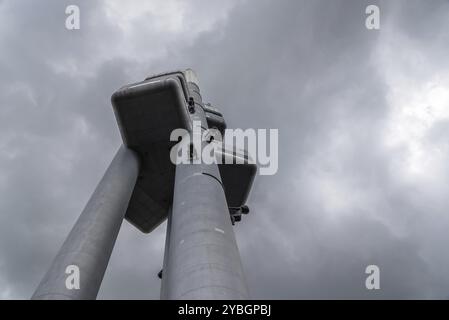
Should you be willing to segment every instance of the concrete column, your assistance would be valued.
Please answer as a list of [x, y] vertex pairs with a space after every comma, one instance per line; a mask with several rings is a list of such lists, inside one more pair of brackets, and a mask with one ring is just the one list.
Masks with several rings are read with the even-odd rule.
[[[223, 187], [217, 164], [181, 164], [176, 167], [173, 205], [167, 229], [167, 242], [164, 262], [162, 299], [248, 299], [248, 292], [244, 279], [242, 267]], [[201, 107], [202, 103], [197, 83], [189, 83], [189, 89], [195, 101], [195, 112], [191, 115], [191, 119], [201, 121], [203, 127], [208, 128], [204, 112]]]
[[[76, 223], [62, 246], [54, 261], [33, 295], [32, 299], [71, 299], [75, 300], [86, 299], [95, 299], [97, 295], [107, 266], [136, 182], [139, 170], [139, 162], [136, 154], [128, 148], [121, 146]], [[66, 281], [70, 283], [67, 279], [76, 273], [75, 268], [79, 268], [79, 289], [67, 288]]]

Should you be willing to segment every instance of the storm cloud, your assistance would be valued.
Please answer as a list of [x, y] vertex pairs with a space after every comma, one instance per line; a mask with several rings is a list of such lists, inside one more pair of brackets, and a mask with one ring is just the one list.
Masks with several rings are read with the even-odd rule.
[[[122, 85], [142, 80], [151, 74], [190, 67], [199, 73], [203, 98], [221, 109], [230, 128], [279, 128], [279, 172], [273, 176], [258, 176], [248, 202], [252, 212], [234, 227], [252, 298], [276, 299], [343, 298], [447, 298], [449, 290], [449, 232], [449, 178], [449, 3], [445, 1], [391, 1], [233, 0], [221, 1], [191, 0], [114, 1], [0, 0], [0, 299], [29, 299], [122, 142], [110, 104], [110, 95]], [[166, 223], [147, 236], [124, 221], [99, 294], [100, 299], [159, 299], [160, 285], [157, 275], [162, 266]], [[81, 30], [65, 29], [65, 8], [74, 3], [81, 9]], [[379, 265], [381, 290], [365, 289], [365, 267], [372, 264]], [[380, 7], [380, 30], [367, 30], [365, 8], [372, 3]]]

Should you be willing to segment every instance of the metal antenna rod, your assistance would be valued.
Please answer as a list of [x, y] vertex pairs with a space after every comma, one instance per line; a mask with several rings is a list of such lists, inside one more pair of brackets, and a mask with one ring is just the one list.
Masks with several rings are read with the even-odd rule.
[[[97, 295], [128, 205], [132, 193], [136, 182], [139, 170], [139, 162], [135, 153], [126, 147], [122, 146], [117, 153], [89, 201], [61, 248], [54, 261], [33, 295], [32, 299], [67, 299], [80, 300], [95, 299]], [[72, 265], [79, 269], [79, 289], [66, 286], [66, 282]]]
[[[176, 166], [173, 206], [168, 218], [167, 233], [161, 293], [161, 299], [248, 299], [248, 292], [244, 279], [242, 267], [218, 166], [217, 164], [202, 164], [180, 164]], [[194, 108], [190, 116], [192, 121], [200, 121], [203, 128], [208, 128], [197, 79], [192, 70], [185, 71], [190, 94], [194, 101]], [[202, 141], [203, 146], [208, 142]]]

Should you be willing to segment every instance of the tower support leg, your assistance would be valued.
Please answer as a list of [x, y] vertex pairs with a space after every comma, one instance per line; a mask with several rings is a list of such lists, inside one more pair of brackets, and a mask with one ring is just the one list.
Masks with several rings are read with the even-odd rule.
[[181, 164], [176, 167], [175, 188], [173, 208], [169, 217], [165, 264], [163, 271], [163, 278], [162, 299], [248, 299], [248, 294], [244, 278], [239, 254], [229, 213], [217, 166], [194, 164]]
[[128, 205], [131, 196], [139, 173], [139, 163], [137, 155], [131, 150], [123, 146], [118, 151], [80, 216], [31, 299], [70, 299], [74, 300], [95, 299], [97, 295]]
[[[241, 262], [218, 165], [202, 163], [198, 164], [190, 163], [176, 165], [173, 205], [169, 216], [165, 254], [161, 295], [161, 299], [248, 299], [248, 292], [244, 278]], [[207, 123], [202, 104], [201, 96], [197, 84], [189, 82], [189, 90], [192, 96], [192, 112], [191, 117], [192, 121], [200, 121], [202, 128], [207, 129]], [[202, 141], [203, 145], [208, 142]]]

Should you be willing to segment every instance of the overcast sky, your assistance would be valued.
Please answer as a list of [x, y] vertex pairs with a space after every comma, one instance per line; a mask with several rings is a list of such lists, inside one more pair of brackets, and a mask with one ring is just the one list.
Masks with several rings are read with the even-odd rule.
[[[29, 299], [122, 142], [110, 104], [110, 95], [123, 84], [140, 81], [150, 74], [190, 67], [198, 71], [204, 99], [221, 108], [230, 128], [279, 128], [279, 172], [273, 176], [258, 176], [248, 202], [252, 213], [234, 228], [252, 298], [449, 298], [449, 57], [449, 1], [426, 1], [204, 0], [88, 1], [36, 0], [0, 0], [0, 299]], [[100, 299], [118, 298], [159, 299], [160, 285], [157, 275], [162, 266], [166, 223], [147, 236], [124, 221], [99, 294]], [[380, 6], [381, 30], [365, 29], [365, 7], [371, 3]], [[365, 288], [365, 267], [371, 264], [379, 265], [381, 290], [369, 291]], [[74, 3], [81, 9], [81, 30], [67, 31], [65, 8]]]

